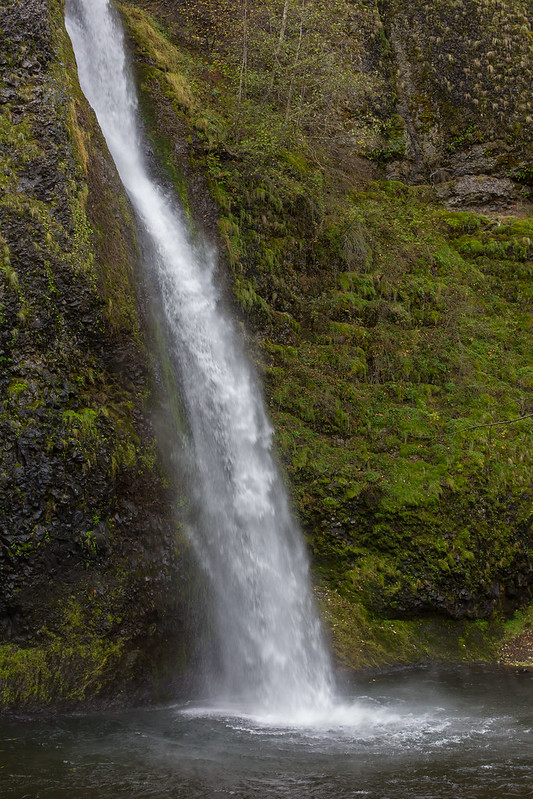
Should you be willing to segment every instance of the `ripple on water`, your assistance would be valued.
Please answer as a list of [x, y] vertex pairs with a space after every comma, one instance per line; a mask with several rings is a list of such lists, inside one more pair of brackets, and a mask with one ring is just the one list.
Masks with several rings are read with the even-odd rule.
[[462, 680], [455, 674], [432, 677], [419, 672], [361, 684], [358, 699], [337, 703], [317, 714], [302, 714], [294, 719], [239, 712], [235, 707], [177, 706], [149, 710], [59, 719], [36, 723], [4, 722], [0, 729], [0, 799], [221, 799], [348, 799], [529, 799], [533, 798], [532, 679], [488, 675], [470, 670]]

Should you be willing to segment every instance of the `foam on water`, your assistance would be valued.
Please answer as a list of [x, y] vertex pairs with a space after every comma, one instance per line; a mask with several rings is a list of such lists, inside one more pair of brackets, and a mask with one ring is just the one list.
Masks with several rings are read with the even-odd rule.
[[398, 704], [383, 705], [370, 699], [359, 699], [354, 701], [334, 702], [327, 708], [302, 708], [296, 711], [280, 712], [246, 713], [241, 707], [223, 706], [194, 706], [178, 708], [179, 716], [191, 718], [217, 720], [232, 729], [252, 735], [267, 736], [298, 736], [307, 741], [330, 741], [371, 740], [381, 737], [412, 742], [422, 736], [435, 735], [439, 741], [453, 722], [441, 708], [413, 712]]

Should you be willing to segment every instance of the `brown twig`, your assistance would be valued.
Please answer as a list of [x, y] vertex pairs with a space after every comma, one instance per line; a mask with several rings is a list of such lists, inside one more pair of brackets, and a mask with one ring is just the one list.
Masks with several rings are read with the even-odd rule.
[[480, 424], [467, 427], [457, 430], [452, 433], [446, 434], [444, 435], [452, 436], [470, 430], [478, 428], [487, 427], [494, 427], [492, 426], [511, 424], [518, 421], [529, 418], [533, 418], [533, 413], [509, 420], [505, 420], [497, 422]]

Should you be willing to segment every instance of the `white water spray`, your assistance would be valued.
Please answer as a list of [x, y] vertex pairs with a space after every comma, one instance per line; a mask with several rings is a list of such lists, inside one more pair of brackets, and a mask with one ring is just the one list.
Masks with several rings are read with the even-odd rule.
[[154, 274], [180, 376], [194, 454], [198, 517], [191, 540], [208, 575], [220, 657], [219, 672], [212, 680], [212, 697], [253, 711], [292, 714], [311, 711], [325, 712], [332, 704], [332, 675], [310, 594], [307, 559], [301, 537], [290, 515], [286, 495], [271, 454], [272, 432], [251, 370], [242, 352], [231, 321], [222, 308], [214, 280], [214, 259], [192, 245], [178, 205], [149, 175], [143, 156], [135, 90], [129, 73], [120, 23], [108, 0], [67, 0], [67, 28], [75, 51], [81, 86], [96, 115], [123, 183], [154, 254], [150, 272]]

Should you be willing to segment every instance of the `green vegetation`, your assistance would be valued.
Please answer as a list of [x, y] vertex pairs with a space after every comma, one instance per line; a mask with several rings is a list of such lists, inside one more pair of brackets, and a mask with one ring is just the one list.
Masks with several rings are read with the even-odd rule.
[[514, 668], [518, 667], [531, 669], [533, 666], [533, 605], [528, 607], [525, 607], [521, 610], [517, 610], [514, 615], [505, 625], [504, 639], [499, 652], [499, 662]]
[[522, 610], [515, 611], [514, 616], [505, 624], [505, 633], [506, 637], [511, 638], [515, 637], [526, 631], [531, 631], [533, 628], [533, 606], [530, 605]]
[[[533, 221], [443, 210], [430, 187], [372, 178], [364, 154], [382, 162], [403, 156], [406, 131], [385, 93], [381, 110], [374, 105], [379, 73], [367, 70], [365, 89], [347, 52], [373, 41], [375, 63], [387, 73], [389, 50], [375, 7], [312, 4], [316, 31], [327, 32], [331, 65], [341, 66], [354, 102], [341, 124], [343, 100], [324, 78], [311, 31], [295, 5], [280, 3], [247, 5], [249, 17], [238, 17], [233, 3], [210, 17], [210, 4], [188, 3], [186, 13], [168, 12], [165, 29], [140, 9], [123, 8], [136, 46], [140, 75], [159, 73], [159, 89], [151, 82], [142, 105], [148, 120], [165, 116], [169, 139], [190, 130], [188, 159], [166, 150], [176, 172], [203, 169], [220, 210], [219, 233], [233, 278], [234, 296], [251, 330], [283, 461], [299, 515], [313, 552], [317, 578], [335, 609], [337, 652], [343, 662], [410, 660], [436, 655], [441, 633], [456, 657], [492, 657], [498, 622], [435, 622], [433, 640], [420, 621], [383, 621], [438, 612], [456, 618], [492, 618], [507, 584], [527, 566], [531, 497], [528, 490], [533, 463], [531, 303]], [[453, 134], [453, 150], [481, 141], [474, 122]], [[352, 629], [362, 629], [372, 655], [358, 656], [348, 640]], [[356, 34], [348, 23], [353, 12], [363, 24]], [[305, 46], [308, 59], [304, 70], [296, 53]], [[165, 74], [180, 74], [176, 93]], [[269, 25], [254, 24], [267, 15]]]
[[533, 105], [527, 91], [533, 68], [530, 44], [532, 33], [529, 0], [503, 0], [497, 3], [490, 0], [441, 0], [408, 5], [400, 0], [382, 0], [383, 19], [394, 18], [400, 33], [402, 49], [412, 69], [409, 75], [405, 63], [400, 63], [399, 80], [412, 85], [402, 87], [409, 95], [415, 125], [422, 130], [425, 124], [436, 129], [451, 152], [467, 144], [490, 142], [504, 136], [510, 143], [530, 141], [533, 120]]
[[112, 611], [116, 612], [116, 597], [101, 599], [96, 597], [98, 592], [94, 589], [82, 597], [71, 596], [58, 604], [56, 629], [53, 633], [44, 628], [40, 631], [39, 640], [26, 648], [10, 644], [0, 645], [0, 706], [4, 708], [15, 707], [19, 709], [57, 702], [87, 701], [98, 696], [116, 681], [117, 672], [121, 673], [121, 680], [127, 681], [135, 660], [131, 652], [126, 654], [127, 640], [112, 635], [113, 627], [121, 620], [114, 617]]
[[[144, 405], [148, 398], [147, 386], [123, 388], [113, 376], [104, 372], [96, 354], [84, 352], [74, 344], [80, 333], [65, 309], [72, 300], [90, 317], [98, 336], [113, 331], [117, 348], [131, 337], [138, 348], [140, 337], [132, 263], [136, 255], [129, 209], [123, 197], [116, 197], [110, 176], [104, 174], [97, 148], [102, 146], [101, 135], [88, 111], [75, 77], [75, 64], [70, 43], [64, 30], [61, 4], [51, 5], [51, 34], [58, 58], [50, 66], [57, 136], [64, 136], [57, 153], [57, 174], [52, 194], [46, 202], [40, 199], [28, 177], [47, 169], [46, 154], [39, 141], [40, 125], [38, 114], [13, 115], [9, 102], [3, 105], [0, 115], [0, 170], [4, 187], [0, 200], [0, 274], [8, 290], [2, 313], [3, 325], [12, 326], [11, 341], [25, 351], [28, 363], [63, 369], [69, 398], [63, 411], [54, 408], [54, 393], [32, 366], [13, 375], [6, 394], [12, 423], [19, 416], [19, 431], [32, 424], [31, 411], [46, 404], [50, 413], [44, 428], [47, 452], [61, 450], [66, 461], [80, 445], [85, 457], [85, 468], [94, 468], [99, 456], [114, 479], [121, 470], [154, 464], [152, 441], [141, 441], [132, 419], [137, 404]], [[25, 253], [24, 270], [14, 268], [21, 259], [21, 251]], [[28, 238], [15, 238], [20, 225]], [[31, 97], [34, 84], [30, 81], [24, 91]], [[30, 321], [38, 332], [27, 330]]]
[[321, 590], [319, 598], [321, 610], [329, 632], [334, 653], [339, 664], [348, 668], [381, 668], [385, 666], [414, 664], [430, 661], [464, 663], [495, 661], [498, 653], [498, 644], [501, 639], [503, 626], [500, 620], [454, 621], [435, 616], [431, 616], [410, 620], [385, 619], [375, 615], [362, 605], [344, 598], [335, 590]]

